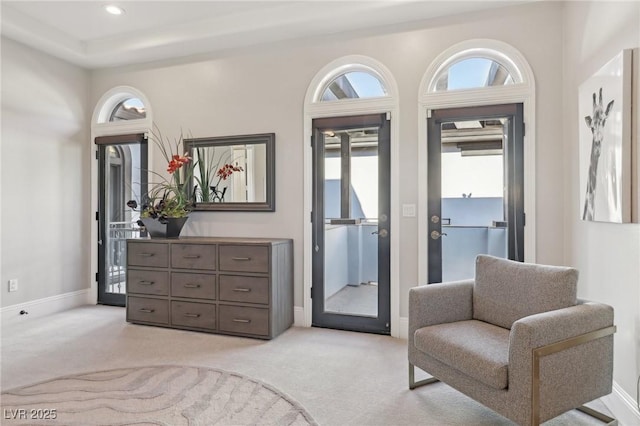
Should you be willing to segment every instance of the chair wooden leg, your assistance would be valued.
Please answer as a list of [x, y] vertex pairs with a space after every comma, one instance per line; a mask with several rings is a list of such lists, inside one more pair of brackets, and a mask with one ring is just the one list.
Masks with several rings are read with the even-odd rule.
[[421, 386], [426, 385], [440, 381], [437, 378], [433, 377], [421, 380], [417, 382], [415, 380], [415, 367], [413, 364], [409, 363], [409, 388], [412, 390], [416, 388]]

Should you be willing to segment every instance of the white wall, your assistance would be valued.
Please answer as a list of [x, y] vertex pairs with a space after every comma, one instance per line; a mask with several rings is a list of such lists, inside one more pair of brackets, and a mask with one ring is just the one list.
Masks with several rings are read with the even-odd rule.
[[[181, 128], [197, 137], [276, 132], [276, 213], [195, 213], [189, 222], [185, 234], [288, 237], [294, 239], [295, 277], [295, 306], [303, 306], [303, 163], [303, 101], [308, 85], [319, 69], [339, 57], [354, 54], [366, 55], [379, 61], [389, 68], [398, 83], [400, 96], [400, 204], [418, 204], [417, 179], [419, 165], [416, 160], [418, 151], [417, 92], [423, 73], [438, 54], [455, 43], [474, 38], [491, 38], [509, 43], [523, 53], [535, 72], [538, 104], [545, 106], [537, 110], [537, 217], [542, 225], [537, 228], [537, 259], [547, 263], [563, 263], [562, 219], [563, 215], [562, 158], [558, 153], [562, 133], [561, 102], [557, 95], [561, 90], [561, 5], [553, 1], [413, 24], [403, 30], [390, 27], [371, 36], [362, 32], [242, 50], [199, 59], [100, 70], [92, 73], [91, 86], [92, 106], [108, 90], [117, 85], [132, 85], [147, 95], [154, 112], [154, 119], [166, 136], [176, 136]], [[418, 226], [416, 218], [400, 218], [400, 315], [406, 318], [408, 311], [407, 290], [418, 282], [418, 255]], [[156, 170], [165, 167], [157, 163]]]
[[[90, 288], [88, 254], [90, 202], [88, 130], [91, 110], [88, 106], [88, 72], [2, 37], [1, 98], [2, 123], [1, 194], [2, 199], [1, 236], [1, 306], [5, 307]], [[9, 293], [7, 281], [14, 278], [19, 279], [19, 291]]]
[[[614, 224], [580, 221], [580, 196], [585, 189], [579, 186], [578, 153], [578, 126], [584, 124], [584, 119], [578, 116], [578, 86], [624, 48], [640, 47], [640, 2], [569, 2], [565, 4], [564, 22], [564, 66], [563, 79], [565, 83], [563, 91], [564, 103], [564, 156], [567, 166], [564, 173], [565, 211], [565, 258], [567, 263], [576, 266], [580, 271], [579, 296], [611, 304], [615, 310], [615, 319], [618, 329], [615, 339], [614, 381], [630, 396], [636, 399], [636, 381], [640, 372], [640, 224]], [[636, 95], [636, 105], [640, 105], [640, 98]], [[640, 141], [636, 132], [636, 140]]]

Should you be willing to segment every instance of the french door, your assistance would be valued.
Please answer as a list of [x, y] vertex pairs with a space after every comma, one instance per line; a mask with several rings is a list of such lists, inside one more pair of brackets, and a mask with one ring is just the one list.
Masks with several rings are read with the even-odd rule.
[[488, 106], [432, 110], [428, 121], [428, 283], [436, 283], [474, 278], [475, 272], [475, 259], [478, 254], [487, 254], [519, 261], [524, 261], [524, 195], [523, 146], [524, 132], [522, 103]]
[[140, 227], [136, 224], [140, 214], [127, 206], [128, 200], [136, 200], [139, 206], [147, 190], [147, 141], [143, 134], [101, 137], [95, 138], [98, 145], [99, 179], [99, 199], [96, 217], [98, 225], [98, 271], [96, 279], [98, 283], [98, 303], [125, 307], [126, 281], [126, 240], [132, 238], [140, 238]]
[[390, 334], [390, 236], [390, 154], [390, 124], [386, 114], [313, 119], [313, 159], [312, 264], [312, 325], [322, 327], [386, 334]]

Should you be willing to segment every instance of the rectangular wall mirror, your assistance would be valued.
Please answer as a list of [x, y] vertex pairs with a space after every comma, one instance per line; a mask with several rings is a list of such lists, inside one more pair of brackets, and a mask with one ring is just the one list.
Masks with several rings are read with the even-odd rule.
[[195, 163], [194, 175], [190, 182], [190, 190], [196, 201], [195, 211], [275, 211], [275, 133], [262, 134], [186, 139], [183, 143]]

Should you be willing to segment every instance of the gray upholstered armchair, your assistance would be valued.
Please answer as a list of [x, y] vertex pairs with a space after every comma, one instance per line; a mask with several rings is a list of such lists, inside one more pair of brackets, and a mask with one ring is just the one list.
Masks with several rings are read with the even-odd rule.
[[[577, 408], [609, 424], [616, 424], [614, 419], [581, 405], [611, 392], [613, 363], [613, 308], [603, 304], [577, 300], [576, 295], [578, 272], [571, 268], [528, 264], [481, 255], [476, 259], [476, 279], [472, 280], [422, 286], [411, 289], [409, 296], [409, 338], [408, 342], [409, 382], [411, 389], [440, 380], [521, 425], [536, 425], [572, 409]], [[414, 366], [427, 372], [434, 377], [415, 382]]]

